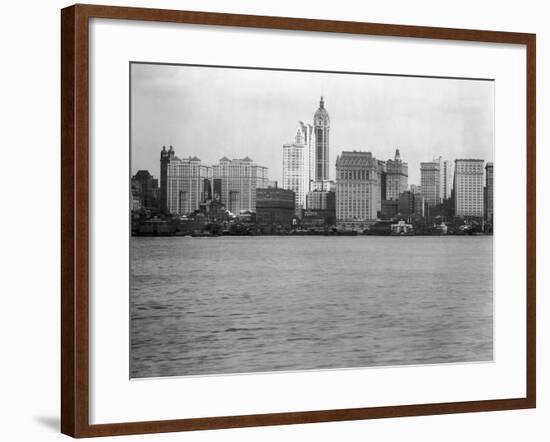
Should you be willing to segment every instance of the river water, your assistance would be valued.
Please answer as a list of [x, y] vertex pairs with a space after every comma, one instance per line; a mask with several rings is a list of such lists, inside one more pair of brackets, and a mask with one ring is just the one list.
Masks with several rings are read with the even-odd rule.
[[210, 238], [131, 238], [130, 317], [130, 374], [131, 378], [338, 368], [485, 361], [493, 360], [493, 300], [492, 237], [413, 237], [300, 237], [278, 236], [234, 237], [225, 236]]

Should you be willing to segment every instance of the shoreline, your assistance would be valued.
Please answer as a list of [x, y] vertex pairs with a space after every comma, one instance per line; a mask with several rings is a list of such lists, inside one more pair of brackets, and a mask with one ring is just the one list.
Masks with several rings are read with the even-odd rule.
[[131, 238], [140, 238], [145, 237], [149, 238], [162, 237], [176, 237], [181, 238], [185, 237], [202, 238], [233, 237], [261, 237], [265, 236], [272, 237], [308, 237], [312, 236], [333, 237], [493, 237], [492, 233], [458, 234], [406, 234], [400, 235], [382, 234], [348, 233], [327, 233], [324, 232], [320, 233], [271, 233], [249, 234], [224, 234], [214, 235], [201, 233], [197, 234], [131, 234]]

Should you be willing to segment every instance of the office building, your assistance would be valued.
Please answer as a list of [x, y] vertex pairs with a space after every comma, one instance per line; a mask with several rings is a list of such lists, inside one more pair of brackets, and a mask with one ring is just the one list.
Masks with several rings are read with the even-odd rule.
[[313, 124], [305, 123], [299, 120], [299, 129], [301, 133], [301, 138], [305, 149], [304, 153], [306, 168], [304, 175], [306, 176], [307, 180], [306, 193], [311, 190], [310, 183], [315, 180], [316, 161], [315, 148], [316, 150], [315, 139], [315, 132]]
[[386, 162], [382, 160], [378, 160], [379, 172], [380, 191], [381, 199], [382, 201], [387, 199], [387, 179], [386, 166]]
[[160, 208], [162, 212], [168, 212], [168, 166], [171, 160], [175, 159], [175, 153], [171, 145], [167, 151], [166, 146], [163, 146], [160, 157]]
[[217, 165], [212, 166], [212, 176], [214, 180], [219, 180], [221, 187], [220, 191], [221, 201], [230, 212], [237, 215], [242, 211], [256, 211], [256, 188], [266, 188], [268, 181], [268, 168], [254, 164], [252, 160], [248, 157], [241, 159], [235, 159], [231, 160], [224, 156]]
[[402, 193], [399, 198], [398, 203], [398, 211], [399, 215], [407, 217], [411, 216], [416, 217], [424, 217], [424, 197], [420, 194], [410, 190]]
[[304, 218], [314, 219], [322, 219], [324, 225], [328, 226], [336, 224], [336, 192], [329, 190], [313, 190], [307, 194], [307, 210], [305, 213]]
[[148, 170], [139, 170], [132, 178], [132, 187], [136, 189], [140, 200], [140, 207], [147, 208], [152, 208], [157, 207], [157, 200], [158, 180], [151, 175]]
[[494, 170], [493, 164], [494, 163], [490, 162], [486, 164], [485, 169], [485, 218], [487, 222], [494, 224], [494, 209], [493, 211], [494, 197], [493, 172]]
[[421, 162], [421, 192], [425, 199], [428, 206], [431, 207], [435, 206], [441, 202], [441, 174], [439, 161], [434, 161], [430, 162]]
[[374, 158], [370, 152], [354, 151], [345, 151], [336, 159], [336, 202], [337, 222], [343, 222], [373, 220], [377, 219], [377, 214], [381, 207], [379, 175], [379, 170], [378, 161]]
[[164, 146], [161, 152], [161, 209], [172, 214], [185, 215], [189, 214], [199, 209], [200, 204], [204, 199], [209, 189], [208, 179], [211, 177], [211, 168], [201, 164], [201, 160], [197, 157], [192, 157], [181, 159], [176, 156], [172, 146], [171, 145], [168, 151]]
[[283, 144], [283, 188], [294, 192], [296, 200], [295, 205], [297, 210], [305, 208], [306, 200], [306, 195], [309, 189], [309, 173], [308, 150], [302, 130], [298, 129], [294, 143]]
[[141, 201], [141, 197], [139, 183], [135, 182], [132, 178], [131, 185], [131, 210], [134, 211], [140, 210], [142, 207]]
[[336, 210], [336, 196], [335, 192], [331, 191], [314, 190], [307, 194], [307, 205], [308, 209], [313, 210]]
[[396, 149], [394, 160], [390, 159], [386, 161], [386, 200], [398, 200], [400, 194], [408, 189], [408, 164], [401, 160], [399, 149]]
[[454, 210], [456, 216], [467, 217], [484, 217], [484, 160], [478, 159], [455, 159], [454, 184]]
[[318, 180], [310, 183], [310, 191], [330, 191], [335, 192], [336, 190], [336, 184], [334, 181], [330, 180]]
[[440, 192], [440, 198], [442, 202], [451, 198], [452, 187], [453, 179], [452, 162], [448, 160], [443, 160], [439, 157], [441, 179]]
[[291, 228], [295, 217], [295, 196], [292, 190], [277, 188], [256, 188], [256, 221], [260, 229], [265, 232], [269, 232], [283, 229], [287, 230]]

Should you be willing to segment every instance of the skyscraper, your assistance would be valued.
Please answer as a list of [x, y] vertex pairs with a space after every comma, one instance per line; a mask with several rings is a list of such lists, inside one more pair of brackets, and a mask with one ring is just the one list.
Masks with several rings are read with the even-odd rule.
[[441, 161], [441, 157], [439, 157], [440, 161], [441, 185], [440, 190], [442, 202], [447, 199], [451, 198], [452, 185], [453, 181], [452, 162], [448, 160]]
[[394, 159], [390, 159], [386, 161], [386, 200], [398, 200], [401, 193], [407, 190], [408, 186], [408, 164], [401, 160], [399, 149], [396, 149]]
[[492, 162], [488, 162], [485, 167], [486, 174], [485, 195], [486, 200], [485, 205], [485, 213], [486, 221], [494, 224], [493, 200], [494, 196], [493, 185], [493, 174], [494, 168]]
[[238, 214], [242, 211], [256, 211], [256, 188], [266, 188], [268, 180], [268, 168], [254, 164], [252, 160], [248, 157], [230, 160], [226, 157], [223, 157], [218, 164], [212, 167], [214, 180], [221, 179], [221, 201], [231, 213]]
[[140, 201], [140, 207], [146, 208], [150, 208], [157, 207], [157, 203], [155, 195], [155, 191], [159, 180], [154, 179], [148, 170], [139, 170], [132, 178], [132, 185], [138, 192], [139, 197]]
[[167, 151], [166, 146], [163, 146], [161, 151], [160, 160], [160, 208], [162, 212], [168, 212], [168, 195], [167, 193], [168, 189], [168, 166], [171, 160], [175, 159], [175, 153], [171, 145]]
[[308, 147], [305, 142], [302, 129], [299, 129], [295, 137], [295, 143], [283, 144], [283, 188], [293, 191], [296, 199], [295, 204], [296, 209], [305, 209], [306, 197], [309, 187], [309, 175], [308, 152]]
[[415, 216], [420, 217], [424, 216], [424, 198], [422, 195], [411, 190], [401, 193], [398, 203], [398, 211], [400, 215], [405, 216]]
[[197, 157], [192, 157], [181, 159], [176, 156], [172, 146], [167, 152], [164, 146], [161, 155], [161, 208], [173, 214], [185, 215], [199, 209], [200, 202], [204, 199], [205, 193], [205, 183], [211, 174], [211, 168], [201, 164], [201, 160]]
[[478, 159], [455, 159], [454, 188], [455, 202], [454, 200], [455, 215], [465, 217], [483, 217], [484, 211], [484, 160]]
[[452, 184], [453, 180], [452, 167], [452, 162], [447, 160], [443, 160], [441, 156], [434, 158], [432, 162], [439, 164], [440, 178], [439, 192], [438, 199], [438, 203], [441, 203], [445, 200], [451, 197]]
[[381, 207], [379, 175], [379, 168], [378, 161], [374, 158], [370, 152], [345, 151], [336, 159], [336, 177], [337, 181], [336, 190], [336, 214], [338, 222], [346, 222], [370, 220], [375, 220]]
[[441, 174], [439, 161], [433, 161], [431, 162], [421, 162], [421, 192], [425, 199], [428, 206], [433, 207], [441, 202], [440, 196], [441, 194]]
[[378, 160], [379, 170], [379, 175], [381, 196], [381, 200], [387, 200], [387, 179], [386, 166], [386, 162], [382, 160]]
[[320, 180], [329, 180], [329, 148], [330, 126], [330, 120], [329, 115], [324, 105], [324, 100], [322, 96], [320, 100], [320, 105], [314, 115], [315, 150], [315, 176], [311, 179]]
[[305, 175], [307, 178], [307, 183], [306, 192], [311, 191], [310, 184], [315, 178], [316, 159], [315, 150], [315, 133], [314, 128], [312, 124], [307, 124], [299, 120], [300, 130], [302, 135], [303, 143], [305, 147], [305, 158], [307, 169]]

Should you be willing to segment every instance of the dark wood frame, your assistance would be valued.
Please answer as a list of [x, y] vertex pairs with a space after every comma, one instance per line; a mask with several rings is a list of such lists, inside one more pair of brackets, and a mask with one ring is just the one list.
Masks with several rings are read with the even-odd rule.
[[[75, 5], [61, 10], [61, 255], [61, 432], [74, 437], [85, 437], [292, 424], [500, 410], [534, 408], [536, 404], [536, 171], [535, 165], [536, 155], [536, 38], [534, 34], [381, 24], [183, 11], [88, 5]], [[395, 406], [249, 415], [90, 425], [88, 421], [89, 411], [89, 354], [88, 267], [89, 262], [88, 225], [89, 172], [88, 165], [89, 136], [88, 115], [88, 24], [91, 17], [127, 20], [135, 20], [340, 33], [520, 44], [526, 46], [527, 54], [527, 141], [527, 343], [527, 392], [526, 397], [494, 400]]]

